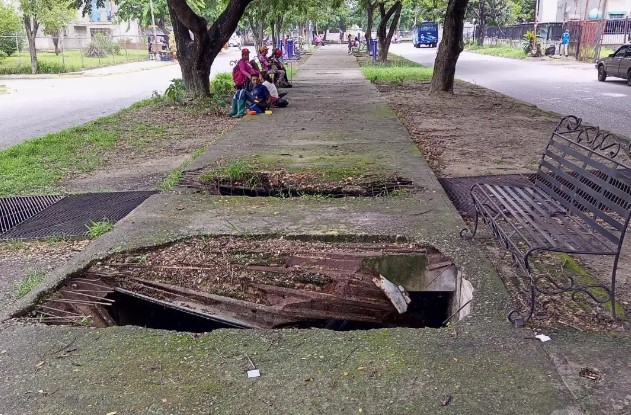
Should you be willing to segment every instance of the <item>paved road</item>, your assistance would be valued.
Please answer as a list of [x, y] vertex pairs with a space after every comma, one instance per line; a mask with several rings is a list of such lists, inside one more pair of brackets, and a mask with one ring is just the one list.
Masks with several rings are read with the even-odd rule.
[[[624, 80], [609, 79], [604, 83], [597, 81], [594, 65], [564, 61], [523, 61], [463, 52], [458, 62], [456, 76], [461, 79], [483, 86], [536, 105], [542, 109], [554, 111], [563, 114], [571, 114], [581, 117], [588, 123], [627, 136], [631, 136], [631, 101], [629, 97], [631, 89]], [[391, 47], [392, 52], [424, 65], [433, 66], [435, 57], [436, 49], [416, 49], [410, 44], [398, 44]]]
[[[88, 71], [90, 76], [43, 79], [0, 79], [0, 85], [4, 85], [13, 91], [9, 94], [0, 95], [0, 150], [25, 140], [81, 124], [115, 112], [143, 99], [149, 98], [155, 89], [162, 94], [172, 79], [181, 77], [179, 65], [156, 66], [152, 61]], [[219, 54], [212, 68], [211, 76], [216, 73], [230, 71], [229, 60], [238, 58], [239, 54], [238, 49]], [[107, 74], [116, 71], [120, 73]]]

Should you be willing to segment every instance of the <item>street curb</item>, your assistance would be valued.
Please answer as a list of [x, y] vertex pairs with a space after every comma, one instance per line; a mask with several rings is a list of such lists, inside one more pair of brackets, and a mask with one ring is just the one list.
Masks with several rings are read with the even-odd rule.
[[[108, 76], [138, 72], [160, 68], [174, 64], [178, 61], [171, 61], [149, 68], [142, 68], [124, 71], [114, 72], [107, 72], [96, 74], [89, 73], [91, 69], [82, 71], [61, 73], [57, 74], [39, 74], [31, 75], [27, 74], [5, 75], [0, 75], [0, 80], [12, 80], [35, 79], [57, 79], [64, 78], [89, 77]], [[91, 68], [96, 69], [107, 68], [107, 66], [99, 68]], [[114, 65], [110, 66], [114, 68]]]

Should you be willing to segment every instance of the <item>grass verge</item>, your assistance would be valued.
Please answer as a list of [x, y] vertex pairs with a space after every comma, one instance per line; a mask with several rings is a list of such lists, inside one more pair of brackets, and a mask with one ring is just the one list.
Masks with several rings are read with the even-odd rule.
[[[38, 52], [39, 73], [49, 74], [73, 72], [93, 68], [120, 64], [124, 63], [140, 61], [148, 59], [148, 53], [146, 49], [123, 49], [120, 53], [103, 57], [93, 57], [85, 56], [84, 51], [76, 50], [64, 51], [63, 55], [57, 55], [53, 52], [42, 51]], [[31, 74], [30, 57], [29, 52], [17, 53], [0, 61], [0, 74]]]
[[189, 166], [191, 162], [200, 156], [205, 150], [205, 148], [201, 148], [194, 151], [189, 159], [183, 163], [175, 170], [168, 175], [166, 179], [158, 186], [158, 190], [165, 191], [169, 190], [179, 182], [185, 169]]
[[465, 48], [468, 51], [488, 55], [517, 59], [525, 59], [526, 55], [523, 49], [500, 45], [496, 46], [485, 45], [483, 46], [473, 45], [469, 45]]
[[402, 83], [405, 81], [423, 81], [431, 79], [433, 72], [433, 68], [424, 67], [419, 64], [393, 54], [389, 54], [389, 60], [385, 63], [374, 63], [369, 59], [358, 59], [364, 77], [373, 83], [379, 82]]
[[125, 117], [142, 107], [155, 104], [155, 100], [146, 100], [135, 104], [113, 115], [104, 117], [83, 125], [27, 141], [0, 152], [0, 175], [3, 179], [0, 183], [0, 196], [20, 195], [56, 191], [55, 186], [61, 179], [70, 174], [89, 172], [105, 164], [109, 156], [113, 154], [117, 143], [123, 138], [139, 142], [165, 135], [163, 127], [137, 122], [130, 126]]

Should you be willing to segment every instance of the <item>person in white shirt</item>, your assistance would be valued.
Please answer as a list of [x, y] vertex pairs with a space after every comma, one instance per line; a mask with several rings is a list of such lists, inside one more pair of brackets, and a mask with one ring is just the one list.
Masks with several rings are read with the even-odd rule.
[[263, 81], [262, 85], [266, 87], [270, 95], [269, 105], [276, 107], [285, 107], [289, 104], [283, 97], [287, 94], [285, 93], [279, 94], [277, 88], [272, 81], [270, 75], [265, 72], [261, 73]]

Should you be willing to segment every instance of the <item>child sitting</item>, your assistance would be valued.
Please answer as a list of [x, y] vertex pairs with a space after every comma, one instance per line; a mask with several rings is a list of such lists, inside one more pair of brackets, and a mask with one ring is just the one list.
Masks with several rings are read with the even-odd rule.
[[253, 115], [263, 113], [267, 109], [269, 104], [270, 94], [268, 90], [265, 86], [261, 84], [261, 81], [259, 77], [252, 77], [252, 81], [253, 85], [252, 94], [254, 98], [254, 103], [250, 107], [247, 113], [250, 115]]
[[288, 102], [283, 98], [286, 94], [285, 93], [279, 94], [277, 88], [272, 82], [271, 78], [269, 74], [265, 72], [261, 73], [263, 80], [262, 85], [266, 87], [270, 95], [269, 102], [270, 106], [279, 108], [283, 108], [287, 106]]

